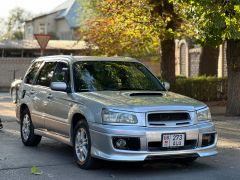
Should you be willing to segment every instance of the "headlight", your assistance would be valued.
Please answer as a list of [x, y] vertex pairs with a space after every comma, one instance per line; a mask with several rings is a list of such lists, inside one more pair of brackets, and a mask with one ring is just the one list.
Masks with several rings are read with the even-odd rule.
[[211, 120], [211, 114], [209, 108], [206, 108], [202, 109], [198, 111], [197, 112], [197, 119], [198, 121], [202, 121]]
[[102, 112], [102, 115], [103, 123], [113, 123], [130, 124], [136, 124], [138, 123], [137, 118], [135, 115], [127, 113], [119, 112], [112, 111], [104, 109]]

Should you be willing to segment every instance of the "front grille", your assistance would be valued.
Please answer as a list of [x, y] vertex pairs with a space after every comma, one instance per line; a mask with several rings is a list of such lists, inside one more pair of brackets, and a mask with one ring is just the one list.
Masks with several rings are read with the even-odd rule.
[[186, 140], [185, 143], [185, 145], [181, 147], [172, 147], [170, 148], [162, 147], [162, 143], [161, 141], [155, 142], [149, 142], [148, 145], [148, 150], [151, 151], [169, 151], [184, 150], [195, 149], [197, 146], [197, 140]]
[[157, 126], [164, 126], [169, 124], [173, 125], [173, 124], [177, 126], [180, 125], [185, 125], [190, 124], [190, 120], [191, 120], [189, 113], [181, 112], [179, 113], [151, 113], [147, 115], [148, 124], [150, 125]]

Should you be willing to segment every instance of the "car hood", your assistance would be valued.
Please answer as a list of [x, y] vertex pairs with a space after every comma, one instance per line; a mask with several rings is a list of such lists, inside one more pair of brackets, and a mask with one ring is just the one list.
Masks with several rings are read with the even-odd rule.
[[165, 110], [173, 111], [171, 110], [184, 111], [194, 111], [206, 107], [206, 105], [201, 102], [188, 97], [171, 92], [161, 91], [162, 92], [156, 91], [99, 91], [95, 92], [91, 92], [77, 93], [82, 96], [88, 99], [100, 103], [105, 107], [122, 110], [128, 111], [139, 112], [145, 112], [161, 110]]

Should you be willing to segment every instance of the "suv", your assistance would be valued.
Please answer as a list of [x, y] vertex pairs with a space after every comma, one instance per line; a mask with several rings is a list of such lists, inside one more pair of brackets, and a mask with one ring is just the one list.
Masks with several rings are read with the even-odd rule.
[[217, 154], [216, 146], [217, 140], [217, 135], [209, 109], [204, 103], [166, 90], [165, 86], [142, 64], [135, 59], [120, 57], [82, 57], [62, 56], [40, 57], [33, 61], [24, 78], [19, 90], [19, 99], [17, 103], [16, 113], [20, 127], [22, 143], [27, 146], [37, 146], [43, 136], [51, 138], [73, 146], [73, 151], [76, 162], [81, 168], [86, 169], [92, 168], [97, 159], [116, 161], [140, 161], [164, 158], [177, 158], [182, 161], [191, 162], [200, 157], [211, 156]]

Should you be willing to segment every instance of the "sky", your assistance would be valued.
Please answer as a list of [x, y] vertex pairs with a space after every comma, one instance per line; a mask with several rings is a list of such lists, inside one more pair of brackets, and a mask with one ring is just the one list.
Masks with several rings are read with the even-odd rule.
[[38, 14], [47, 12], [53, 9], [65, 1], [67, 0], [3, 0], [5, 1], [1, 3], [0, 10], [0, 18], [4, 18], [8, 17], [8, 12], [12, 9], [16, 7], [20, 7], [32, 13], [33, 14]]

